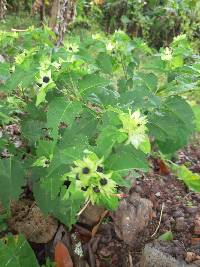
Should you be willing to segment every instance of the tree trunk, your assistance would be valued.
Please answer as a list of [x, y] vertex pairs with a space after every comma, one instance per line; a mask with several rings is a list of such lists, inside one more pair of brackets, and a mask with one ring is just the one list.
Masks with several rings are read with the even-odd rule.
[[0, 0], [0, 20], [4, 18], [5, 16], [5, 15], [7, 8], [7, 6], [6, 8], [7, 4], [6, 0]]
[[49, 22], [49, 27], [53, 29], [53, 30], [57, 36], [57, 40], [56, 44], [58, 47], [62, 43], [64, 36], [65, 33], [70, 22], [72, 22], [74, 19], [76, 11], [76, 0], [54, 0], [52, 5], [51, 14]]

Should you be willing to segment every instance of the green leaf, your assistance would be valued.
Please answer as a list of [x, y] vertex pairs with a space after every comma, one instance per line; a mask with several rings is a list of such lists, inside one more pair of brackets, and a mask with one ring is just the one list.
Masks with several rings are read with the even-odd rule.
[[99, 156], [100, 157], [104, 157], [105, 160], [109, 155], [111, 153], [112, 149], [116, 143], [121, 143], [127, 139], [127, 135], [119, 131], [116, 127], [112, 126], [109, 126], [102, 129], [100, 134], [98, 137], [96, 142], [97, 146], [97, 153]]
[[47, 126], [52, 129], [51, 135], [56, 141], [58, 137], [58, 126], [59, 128], [61, 122], [65, 122], [69, 127], [82, 110], [82, 106], [80, 102], [76, 102], [76, 101], [73, 102], [69, 101], [63, 97], [59, 97], [52, 99], [54, 100], [50, 102], [47, 115]]
[[0, 250], [1, 266], [12, 267], [39, 267], [39, 265], [37, 261], [34, 253], [29, 244], [24, 237], [24, 236], [20, 235], [16, 237], [9, 235], [7, 238], [7, 242], [5, 243], [4, 241], [0, 240]]
[[200, 106], [198, 105], [196, 105], [192, 107], [192, 109], [194, 113], [195, 117], [196, 131], [200, 132]]
[[60, 196], [55, 197], [57, 198], [52, 197], [50, 192], [44, 188], [38, 183], [34, 185], [33, 190], [34, 195], [35, 199], [42, 211], [46, 214], [52, 214], [64, 224], [70, 228], [77, 220], [77, 213], [79, 212], [81, 205], [83, 205], [84, 201], [83, 194], [80, 192], [72, 192], [69, 198], [65, 199], [66, 189], [62, 189], [60, 193]]
[[99, 52], [98, 58], [97, 56], [96, 62], [98, 66], [103, 72], [107, 74], [111, 74], [113, 71], [112, 60], [111, 56], [106, 53], [102, 52], [100, 54]]
[[172, 153], [186, 144], [188, 139], [192, 133], [195, 129], [194, 119], [194, 115], [191, 108], [187, 102], [183, 99], [179, 97], [170, 97], [162, 104], [164, 105], [160, 111], [154, 113], [148, 117], [148, 122], [149, 120], [148, 126], [150, 135], [154, 136], [156, 140], [159, 147], [163, 153]]
[[23, 163], [19, 163], [19, 162], [10, 157], [11, 158], [5, 159], [1, 159], [0, 162], [0, 200], [3, 204], [5, 207], [9, 207], [10, 201], [16, 199], [18, 199], [23, 190], [22, 189], [21, 187], [25, 185], [26, 182], [25, 177], [25, 173], [23, 167]]
[[181, 166], [174, 164], [173, 163], [172, 168], [175, 172], [179, 179], [183, 181], [187, 186], [190, 189], [196, 192], [200, 192], [200, 175], [192, 172], [185, 166]]
[[115, 170], [113, 171], [121, 172], [128, 171], [132, 169], [141, 169], [145, 171], [149, 170], [148, 169], [148, 165], [145, 154], [144, 153], [140, 151], [135, 149], [133, 146], [129, 145], [123, 146], [121, 145], [116, 149], [115, 154], [111, 155], [109, 159], [108, 160], [107, 165], [110, 170]]
[[158, 237], [158, 240], [165, 241], [172, 241], [173, 239], [173, 235], [171, 231], [168, 231]]
[[109, 84], [110, 82], [111, 81], [107, 80], [99, 75], [95, 74], [87, 74], [79, 81], [78, 85], [79, 91], [80, 89], [80, 94], [85, 97], [87, 97], [89, 94], [94, 93], [94, 89], [97, 89], [99, 87], [103, 87]]
[[27, 119], [22, 122], [22, 132], [23, 136], [29, 140], [29, 141], [34, 142], [38, 140], [42, 137], [44, 133], [43, 132], [43, 128], [45, 127], [45, 123], [41, 121], [27, 118]]

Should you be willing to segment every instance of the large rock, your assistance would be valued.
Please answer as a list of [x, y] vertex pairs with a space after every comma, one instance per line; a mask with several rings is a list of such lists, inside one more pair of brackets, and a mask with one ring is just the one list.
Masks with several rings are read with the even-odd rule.
[[127, 244], [131, 246], [136, 246], [134, 245], [138, 243], [138, 238], [147, 226], [149, 222], [152, 218], [153, 213], [152, 208], [153, 207], [152, 202], [147, 199], [141, 198], [137, 193], [133, 193], [128, 197], [130, 198], [124, 199], [122, 200], [118, 209], [114, 214], [113, 218], [115, 227], [115, 231], [118, 237], [124, 241]]
[[191, 264], [187, 264], [186, 262], [177, 260], [170, 255], [163, 252], [150, 243], [151, 244], [146, 244], [144, 250], [143, 249], [143, 254], [141, 258], [140, 265], [138, 266], [143, 267], [194, 267], [197, 265]]
[[29, 241], [37, 243], [46, 243], [50, 241], [54, 236], [57, 230], [58, 226], [58, 224], [56, 220], [50, 216], [45, 216], [38, 207], [35, 202], [26, 199], [20, 200], [11, 203], [11, 217], [8, 221], [9, 230], [13, 232], [20, 233], [24, 234]]

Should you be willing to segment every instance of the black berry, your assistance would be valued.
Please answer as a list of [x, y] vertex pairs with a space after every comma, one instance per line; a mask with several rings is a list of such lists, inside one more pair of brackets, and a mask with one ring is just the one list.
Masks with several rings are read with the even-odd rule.
[[102, 178], [101, 180], [100, 178], [100, 184], [103, 186], [107, 184], [108, 182], [106, 178]]
[[47, 165], [51, 162], [48, 160], [46, 160], [45, 163]]
[[103, 173], [104, 169], [103, 167], [99, 166], [97, 166], [97, 170], [95, 171], [102, 173]]
[[84, 187], [81, 187], [82, 192], [83, 191], [87, 191], [88, 187], [88, 186]]
[[67, 180], [65, 180], [63, 184], [67, 189], [70, 185], [71, 183], [71, 181]]
[[90, 171], [91, 170], [87, 167], [84, 167], [82, 170], [83, 175], [84, 174], [88, 174]]
[[72, 51], [73, 50], [72, 47], [69, 47], [69, 50]]
[[43, 78], [43, 82], [48, 83], [50, 79], [49, 77], [45, 76]]
[[93, 186], [93, 191], [96, 193], [100, 193], [100, 191], [98, 187], [96, 185], [94, 188]]
[[142, 125], [140, 124], [139, 122], [137, 125], [138, 127]]

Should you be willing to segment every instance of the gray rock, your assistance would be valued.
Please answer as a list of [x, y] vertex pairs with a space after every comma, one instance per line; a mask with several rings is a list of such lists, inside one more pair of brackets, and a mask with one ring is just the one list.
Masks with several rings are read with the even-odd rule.
[[158, 249], [156, 248], [151, 244], [146, 244], [144, 249], [143, 252], [140, 263], [139, 267], [193, 267], [197, 266], [193, 264], [188, 264], [183, 261], [181, 261], [177, 260], [168, 254], [164, 253]]
[[147, 199], [142, 198], [136, 193], [132, 193], [129, 197], [128, 199], [124, 199], [122, 200], [118, 209], [114, 214], [113, 217], [116, 235], [121, 239], [127, 244], [133, 247], [134, 246], [138, 243], [138, 239], [146, 228], [153, 215], [152, 206], [153, 206], [152, 202]]

